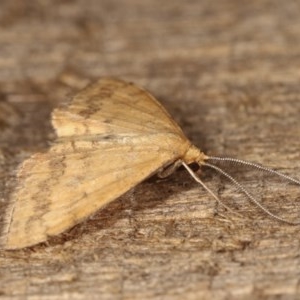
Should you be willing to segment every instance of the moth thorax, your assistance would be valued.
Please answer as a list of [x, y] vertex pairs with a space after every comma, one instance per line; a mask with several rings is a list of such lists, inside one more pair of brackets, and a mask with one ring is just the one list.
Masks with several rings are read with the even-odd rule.
[[204, 160], [208, 158], [208, 157], [195, 146], [191, 144], [184, 156], [183, 159], [184, 162], [188, 164], [195, 162], [199, 164], [200, 165], [204, 163]]

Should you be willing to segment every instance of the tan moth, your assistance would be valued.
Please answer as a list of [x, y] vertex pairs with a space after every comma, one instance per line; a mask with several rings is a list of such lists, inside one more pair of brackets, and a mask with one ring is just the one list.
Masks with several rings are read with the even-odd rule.
[[232, 181], [257, 205], [269, 215], [279, 220], [293, 224], [299, 223], [285, 220], [273, 214], [265, 208], [242, 186], [232, 177], [221, 169], [210, 163], [217, 160], [223, 160], [250, 165], [261, 170], [272, 173], [296, 184], [300, 185], [300, 181], [265, 167], [240, 160], [228, 158], [208, 157], [192, 144], [159, 102], [145, 90], [130, 83], [110, 78], [103, 78], [78, 93], [67, 106], [53, 110], [52, 123], [58, 137], [47, 152], [34, 154], [21, 165], [18, 174], [18, 185], [9, 200], [9, 208], [6, 213], [4, 228], [2, 234], [2, 247], [6, 249], [14, 249], [26, 247], [45, 241], [48, 237], [60, 234], [83, 220], [151, 175], [165, 169], [166, 175], [182, 164], [195, 180], [201, 184], [216, 200], [221, 201], [200, 179], [188, 165], [195, 162], [215, 169]]

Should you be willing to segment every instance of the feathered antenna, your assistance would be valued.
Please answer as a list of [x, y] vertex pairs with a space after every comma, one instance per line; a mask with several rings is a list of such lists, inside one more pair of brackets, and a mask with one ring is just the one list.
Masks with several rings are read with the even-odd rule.
[[[201, 164], [215, 170], [231, 181], [237, 188], [241, 191], [258, 207], [265, 213], [271, 217], [281, 222], [293, 225], [300, 225], [300, 221], [294, 221], [288, 220], [277, 215], [273, 213], [268, 209], [261, 204], [250, 192], [233, 177], [229, 174], [220, 168], [209, 162], [217, 161], [234, 163], [244, 165], [250, 167], [256, 168], [257, 169], [282, 178], [289, 182], [293, 183], [300, 186], [300, 180], [294, 178], [272, 169], [255, 163], [239, 159], [231, 158], [223, 157], [225, 158], [219, 157], [209, 157]], [[223, 206], [231, 211], [232, 211], [228, 206], [223, 203], [217, 195], [204, 184], [204, 183], [186, 163], [182, 162], [182, 164], [187, 170], [194, 179], [203, 186], [205, 190], [206, 190]]]

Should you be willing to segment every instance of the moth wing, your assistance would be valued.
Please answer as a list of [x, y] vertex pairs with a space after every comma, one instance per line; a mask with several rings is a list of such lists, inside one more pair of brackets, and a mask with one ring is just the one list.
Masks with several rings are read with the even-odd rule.
[[133, 84], [125, 82], [121, 80], [110, 78], [102, 78], [97, 82], [85, 88], [74, 97], [66, 107], [55, 109], [52, 115], [53, 125], [57, 131], [57, 135], [61, 137], [65, 136], [102, 134], [135, 136], [136, 135], [161, 132], [172, 132], [184, 136], [180, 128], [160, 103], [149, 93], [145, 90]]
[[73, 226], [125, 192], [161, 167], [183, 157], [190, 145], [181, 130], [161, 105], [146, 91], [136, 86], [119, 80], [104, 78], [85, 89], [74, 97], [67, 107], [55, 110], [51, 118], [58, 137], [55, 144], [45, 153], [37, 154], [26, 160], [20, 169], [18, 177], [19, 185], [11, 197], [4, 230], [4, 247], [12, 249], [26, 247], [46, 240], [48, 236], [56, 235]]
[[182, 140], [173, 135], [157, 135], [151, 137], [132, 139], [122, 143], [115, 140], [101, 141], [72, 141], [66, 140], [55, 145], [46, 153], [36, 154], [24, 162], [19, 173], [20, 186], [12, 195], [10, 202], [10, 213], [7, 214], [6, 227], [4, 234], [4, 248], [11, 249], [26, 247], [44, 241], [50, 236], [56, 235], [75, 225], [108, 203], [121, 195], [163, 166], [172, 162], [183, 154]]

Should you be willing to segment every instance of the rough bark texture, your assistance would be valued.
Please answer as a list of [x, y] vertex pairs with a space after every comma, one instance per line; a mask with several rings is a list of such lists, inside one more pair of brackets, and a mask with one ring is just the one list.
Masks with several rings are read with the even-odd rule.
[[[12, 176], [18, 164], [32, 153], [45, 150], [53, 135], [50, 123], [50, 113], [55, 106], [99, 76], [118, 76], [144, 86], [156, 95], [179, 123], [189, 138], [198, 146], [209, 154], [227, 155], [257, 161], [296, 176], [300, 173], [300, 85], [300, 3], [296, 1], [265, 0], [255, 1], [228, 0], [224, 1], [186, 1], [136, 0], [116, 1], [112, 0], [40, 1], [7, 0], [0, 3], [0, 179], [1, 219], [5, 210], [7, 194], [15, 183]], [[238, 209], [245, 218], [239, 218], [219, 208], [216, 213], [216, 203], [189, 176], [184, 170], [179, 170], [166, 179], [151, 178], [64, 235], [51, 239], [49, 243], [22, 250], [0, 252], [0, 299], [158, 299], [300, 299], [300, 256], [299, 227], [282, 224], [270, 219], [249, 203], [230, 185], [207, 170], [202, 171], [202, 178], [215, 189], [226, 203]], [[260, 196], [264, 188], [270, 196], [263, 201], [275, 212], [299, 218], [299, 209], [293, 205], [300, 193], [292, 186], [285, 186], [280, 190], [258, 173], [250, 173], [247, 186]]]

